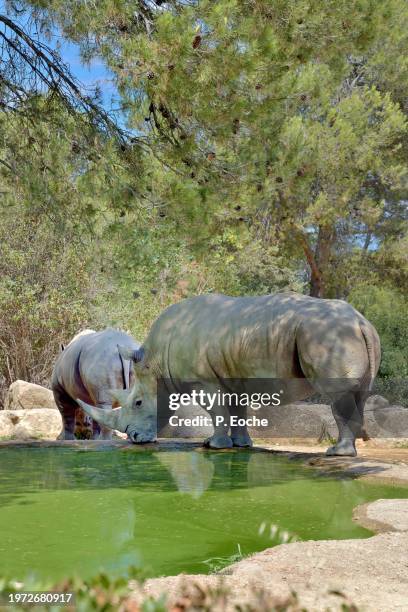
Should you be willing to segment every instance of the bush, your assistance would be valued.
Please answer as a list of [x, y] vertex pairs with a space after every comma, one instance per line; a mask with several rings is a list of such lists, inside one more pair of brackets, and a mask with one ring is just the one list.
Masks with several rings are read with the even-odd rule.
[[5, 210], [0, 227], [0, 392], [0, 398], [10, 383], [17, 379], [22, 379], [47, 386], [55, 358], [59, 350], [59, 343], [64, 342], [82, 328], [88, 326], [88, 307], [87, 290], [89, 279], [85, 266], [85, 257], [68, 238], [58, 236], [51, 222], [45, 217], [33, 217], [16, 205]]
[[361, 284], [350, 293], [349, 300], [376, 328], [380, 336], [382, 348], [382, 356], [379, 374], [379, 378], [396, 379], [408, 379], [408, 299], [395, 289], [386, 286], [378, 287]]
[[119, 223], [113, 224], [104, 234], [102, 254], [102, 269], [96, 281], [99, 289], [95, 296], [93, 312], [97, 327], [104, 325], [116, 326], [130, 331], [138, 341], [142, 342], [146, 337], [153, 322], [166, 307], [185, 298], [212, 292], [236, 296], [243, 295], [259, 295], [284, 290], [302, 291], [303, 283], [300, 274], [282, 258], [274, 248], [264, 246], [260, 240], [256, 240], [247, 232], [243, 232], [238, 236], [231, 228], [224, 231], [222, 235], [204, 241], [201, 252], [197, 245], [193, 248], [188, 237], [178, 236], [176, 224], [169, 221], [162, 225], [153, 226], [151, 222], [130, 214]]

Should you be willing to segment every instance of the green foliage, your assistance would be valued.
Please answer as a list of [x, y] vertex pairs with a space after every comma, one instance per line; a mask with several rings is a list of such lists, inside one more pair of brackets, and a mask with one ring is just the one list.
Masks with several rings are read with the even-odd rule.
[[[48, 120], [53, 112], [56, 120], [47, 123], [39, 121], [34, 125], [6, 112], [0, 114], [1, 185], [0, 262], [0, 371], [1, 387], [19, 378], [47, 385], [51, 368], [59, 349], [59, 344], [84, 327], [89, 319], [88, 291], [90, 286], [89, 241], [80, 228], [87, 226], [82, 221], [85, 209], [87, 213], [86, 224], [91, 224], [95, 217], [90, 195], [91, 189], [95, 189], [94, 175], [90, 185], [85, 186], [87, 156], [78, 154], [77, 147], [85, 146], [86, 134], [80, 143], [74, 139], [77, 135], [74, 120], [61, 114], [61, 108], [48, 106]], [[45, 106], [45, 99], [31, 100], [32, 106], [37, 105], [39, 113]]]
[[[66, 343], [78, 330], [94, 325], [106, 326], [106, 316], [100, 321], [95, 319], [93, 308], [100, 292], [96, 272], [101, 251], [100, 236], [115, 215], [122, 214], [135, 198], [135, 192], [143, 182], [135, 180], [142, 164], [136, 151], [119, 151], [116, 143], [86, 127], [79, 117], [75, 117], [51, 97], [32, 97], [16, 114], [6, 111], [0, 112], [0, 171], [1, 193], [0, 248], [0, 387], [6, 387], [17, 378], [48, 385], [52, 366], [58, 353], [60, 342]], [[38, 116], [37, 122], [31, 121], [33, 114]]]
[[[290, 288], [320, 296], [361, 300], [363, 280], [375, 288], [386, 274], [390, 290], [402, 295], [408, 286], [407, 233], [407, 120], [406, 116], [408, 9], [404, 0], [374, 0], [243, 2], [236, 0], [155, 3], [105, 0], [96, 9], [94, 3], [56, 0], [29, 0], [8, 5], [12, 16], [26, 9], [46, 33], [58, 27], [66, 38], [79, 44], [85, 61], [96, 56], [109, 68], [118, 88], [125, 120], [142, 147], [115, 141], [91, 128], [48, 96], [32, 98], [30, 112], [38, 121], [4, 110], [0, 113], [2, 199], [23, 223], [42, 214], [36, 241], [49, 245], [51, 269], [58, 270], [57, 259], [63, 261], [64, 271], [43, 300], [27, 279], [8, 293], [7, 312], [14, 310], [40, 313], [43, 307], [51, 318], [38, 314], [35, 330], [57, 329], [64, 338], [87, 324], [97, 329], [111, 323], [129, 330], [142, 341], [152, 322], [166, 305], [193, 294], [214, 291], [235, 295], [264, 293]], [[22, 239], [16, 247], [6, 215], [2, 234], [9, 263], [36, 257]], [[379, 322], [386, 354], [381, 373], [387, 377], [400, 369], [402, 349], [391, 355], [392, 341], [388, 327]], [[22, 273], [17, 265], [7, 274], [12, 279]], [[377, 320], [379, 315], [370, 307], [366, 315]]]
[[408, 300], [404, 295], [386, 285], [379, 287], [362, 284], [350, 293], [349, 300], [356, 308], [374, 324], [380, 336], [382, 347], [382, 359], [379, 373], [380, 377], [396, 379], [403, 378], [408, 379]]
[[79, 43], [85, 57], [98, 56], [104, 60], [117, 81], [129, 126], [148, 138], [153, 156], [145, 172], [152, 206], [165, 209], [168, 232], [176, 225], [179, 236], [189, 236], [190, 251], [198, 258], [204, 241], [207, 251], [222, 240], [226, 230], [241, 234], [237, 226], [244, 224], [254, 239], [260, 241], [274, 264], [277, 252], [291, 265], [294, 258], [311, 282], [311, 293], [319, 296], [346, 295], [351, 286], [345, 282], [337, 287], [330, 272], [335, 266], [345, 281], [350, 251], [357, 266], [366, 260], [368, 246], [379, 247], [385, 239], [393, 249], [396, 234], [383, 236], [390, 223], [389, 207], [393, 201], [393, 218], [407, 218], [402, 194], [406, 192], [406, 117], [407, 79], [400, 78], [407, 70], [408, 9], [405, 0], [321, 2], [288, 1], [270, 2], [211, 1], [155, 4], [105, 1], [96, 12], [91, 3], [33, 0], [26, 2], [45, 23], [58, 23], [66, 35]]
[[157, 217], [154, 223], [129, 214], [119, 222], [106, 227], [104, 242], [109, 246], [103, 249], [103, 277], [98, 281], [106, 288], [95, 301], [95, 317], [101, 323], [122, 327], [130, 330], [140, 341], [146, 336], [151, 324], [163, 309], [175, 301], [201, 293], [218, 292], [234, 295], [267, 293], [285, 289], [302, 290], [301, 276], [271, 248], [267, 249], [260, 241], [254, 241], [246, 228], [239, 233], [230, 228], [212, 240], [205, 237], [201, 256], [192, 250], [189, 238], [178, 234], [176, 225]]
[[[67, 610], [75, 610], [79, 612], [87, 612], [91, 610], [102, 610], [106, 612], [131, 609], [129, 598], [130, 592], [129, 579], [136, 580], [140, 578], [140, 574], [137, 570], [130, 568], [127, 576], [113, 579], [102, 573], [86, 581], [79, 578], [68, 578], [61, 583], [52, 585], [28, 579], [23, 583], [0, 577], [0, 603], [5, 604], [8, 600], [9, 593], [16, 595], [21, 591], [49, 591], [63, 593], [73, 593], [74, 599], [74, 605], [67, 605]], [[4, 610], [15, 610], [19, 612], [30, 608], [26, 605], [14, 604], [9, 606], [4, 605]], [[61, 607], [53, 605], [35, 605], [36, 609], [40, 612], [55, 610]]]
[[240, 561], [245, 558], [242, 552], [239, 544], [237, 544], [237, 552], [227, 557], [212, 557], [202, 562], [204, 564], [209, 568], [210, 573], [216, 573], [229, 565]]
[[48, 219], [29, 213], [17, 204], [9, 206], [3, 215], [0, 227], [0, 376], [7, 385], [19, 378], [47, 385], [51, 366], [59, 349], [59, 343], [71, 336], [88, 321], [88, 310], [86, 288], [89, 284], [89, 274], [86, 267], [86, 261], [72, 244], [56, 235]]

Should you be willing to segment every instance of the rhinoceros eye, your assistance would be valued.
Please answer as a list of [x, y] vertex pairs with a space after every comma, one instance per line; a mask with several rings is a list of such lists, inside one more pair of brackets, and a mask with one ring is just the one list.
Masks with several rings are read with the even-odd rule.
[[136, 400], [135, 405], [139, 407], [142, 405], [142, 400]]

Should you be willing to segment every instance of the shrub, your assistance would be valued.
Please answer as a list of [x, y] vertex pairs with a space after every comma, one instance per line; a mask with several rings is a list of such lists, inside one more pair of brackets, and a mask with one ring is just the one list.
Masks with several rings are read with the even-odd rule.
[[[379, 372], [378, 391], [384, 390], [388, 399], [408, 399], [408, 391], [407, 387], [408, 373], [408, 299], [395, 289], [386, 286], [378, 287], [362, 284], [353, 289], [348, 299], [376, 328], [380, 337], [382, 348], [382, 358]], [[394, 397], [389, 397], [390, 393]]]
[[89, 279], [85, 266], [84, 257], [67, 238], [58, 236], [48, 218], [34, 218], [17, 207], [10, 207], [2, 217], [0, 228], [0, 388], [3, 392], [11, 382], [17, 379], [48, 385], [53, 363], [58, 352], [60, 342], [64, 342], [81, 328], [86, 327], [88, 322], [88, 309], [87, 290]]

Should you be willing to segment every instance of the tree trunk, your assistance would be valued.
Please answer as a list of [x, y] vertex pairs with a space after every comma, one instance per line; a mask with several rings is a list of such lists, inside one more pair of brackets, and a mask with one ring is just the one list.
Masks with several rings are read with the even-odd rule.
[[319, 226], [316, 247], [314, 251], [310, 246], [305, 236], [302, 236], [302, 245], [310, 270], [309, 296], [322, 298], [325, 297], [327, 276], [330, 272], [329, 267], [330, 257], [334, 234], [333, 228], [329, 227]]
[[320, 269], [317, 274], [311, 270], [311, 276], [309, 284], [309, 295], [313, 297], [319, 297], [319, 298], [323, 297], [323, 281]]

